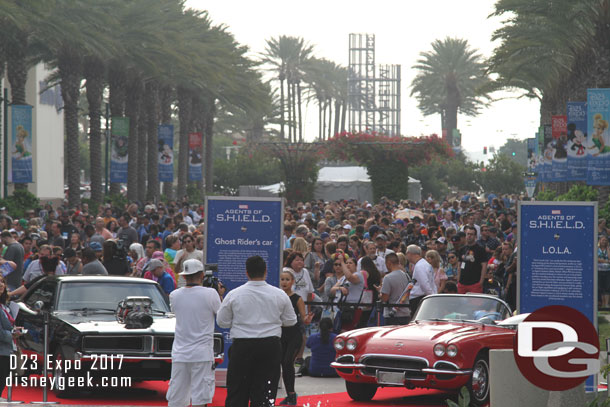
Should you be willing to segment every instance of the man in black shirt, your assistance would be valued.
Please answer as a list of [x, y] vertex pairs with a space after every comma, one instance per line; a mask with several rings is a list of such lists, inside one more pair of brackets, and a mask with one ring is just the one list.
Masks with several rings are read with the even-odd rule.
[[483, 280], [486, 274], [487, 264], [487, 258], [485, 249], [476, 243], [477, 233], [473, 226], [465, 226], [466, 240], [466, 244], [459, 252], [458, 256], [460, 260], [460, 267], [458, 271], [458, 293], [463, 294], [469, 292], [482, 293], [482, 286]]

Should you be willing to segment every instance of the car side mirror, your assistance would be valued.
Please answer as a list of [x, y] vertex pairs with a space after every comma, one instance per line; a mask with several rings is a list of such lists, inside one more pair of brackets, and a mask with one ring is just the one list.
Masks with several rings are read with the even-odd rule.
[[22, 302], [17, 302], [17, 304], [19, 308], [20, 311], [30, 315], [38, 315], [38, 311], [34, 310], [33, 310], [24, 303]]

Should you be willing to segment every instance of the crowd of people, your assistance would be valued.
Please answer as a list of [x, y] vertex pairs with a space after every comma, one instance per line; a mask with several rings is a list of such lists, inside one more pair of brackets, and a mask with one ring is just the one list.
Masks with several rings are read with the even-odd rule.
[[[278, 339], [281, 352], [278, 356], [287, 393], [283, 405], [296, 405], [297, 396], [294, 388], [295, 366], [316, 376], [336, 375], [329, 365], [334, 357], [332, 342], [335, 333], [365, 326], [408, 323], [422, 298], [432, 293], [489, 293], [501, 296], [514, 310], [516, 299], [516, 198], [490, 196], [482, 199], [469, 194], [436, 202], [431, 198], [419, 203], [382, 199], [376, 204], [352, 200], [300, 202], [286, 208], [284, 222], [284, 267], [279, 271], [281, 289], [271, 295], [283, 295], [294, 313], [296, 324], [282, 328]], [[138, 277], [156, 280], [171, 299], [177, 288], [198, 285], [189, 275], [186, 265], [195, 260], [199, 266], [203, 261], [204, 239], [203, 206], [172, 202], [168, 204], [131, 204], [124, 208], [102, 206], [92, 214], [86, 204], [72, 209], [46, 207], [27, 211], [23, 219], [13, 219], [0, 207], [0, 236], [3, 244], [0, 268], [7, 287], [7, 296], [19, 295], [38, 278], [47, 274], [106, 274]], [[220, 307], [217, 302], [214, 311], [225, 318], [217, 321], [220, 326], [235, 327], [222, 312], [227, 299], [236, 297], [230, 291]], [[240, 345], [231, 352], [251, 354], [251, 343], [244, 338]], [[183, 298], [174, 296], [176, 307], [190, 308], [188, 296], [181, 294]], [[305, 346], [313, 349], [309, 364], [303, 358]], [[259, 271], [249, 289], [261, 287]], [[174, 388], [172, 394], [184, 396], [183, 388]], [[378, 300], [389, 305], [377, 312]], [[235, 339], [251, 332], [237, 330]], [[240, 390], [230, 396], [236, 399], [243, 396]], [[275, 340], [261, 345], [275, 348]], [[175, 374], [185, 374], [184, 367]]]

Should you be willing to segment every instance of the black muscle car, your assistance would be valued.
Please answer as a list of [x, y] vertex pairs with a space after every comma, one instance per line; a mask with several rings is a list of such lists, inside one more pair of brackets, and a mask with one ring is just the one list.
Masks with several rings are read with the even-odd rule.
[[[171, 353], [176, 319], [170, 309], [168, 298], [159, 285], [151, 280], [129, 277], [99, 276], [48, 276], [35, 283], [24, 295], [19, 305], [20, 309], [15, 321], [15, 326], [23, 327], [27, 332], [18, 338], [18, 346], [21, 352], [20, 365], [28, 373], [41, 372], [45, 363], [55, 378], [74, 376], [107, 377], [130, 377], [134, 380], [169, 380], [171, 372]], [[116, 312], [118, 304], [127, 297], [149, 297], [152, 301], [151, 307], [153, 322], [148, 328], [129, 329], [117, 320]], [[222, 362], [223, 343], [222, 334], [214, 334], [214, 352], [217, 363]], [[47, 311], [49, 320], [48, 359], [44, 361], [44, 327], [43, 318]], [[64, 390], [55, 389], [58, 394], [66, 393], [71, 389], [66, 386]]]

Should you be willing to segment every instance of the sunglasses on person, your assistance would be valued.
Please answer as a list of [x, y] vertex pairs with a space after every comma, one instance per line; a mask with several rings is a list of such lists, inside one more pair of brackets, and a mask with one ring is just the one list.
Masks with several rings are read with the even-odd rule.
[[452, 259], [456, 258], [456, 256], [448, 256], [448, 259]]
[[332, 265], [337, 266], [341, 266], [341, 263], [335, 263]]

